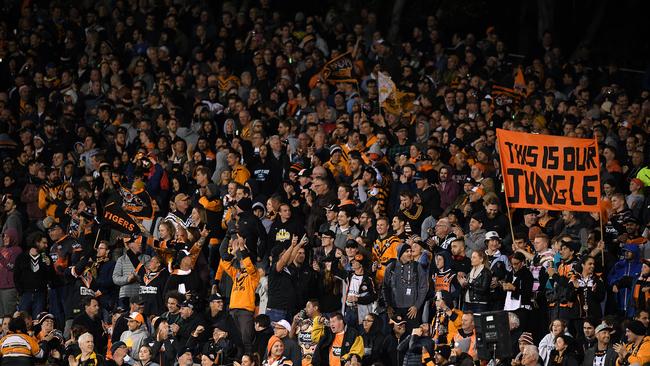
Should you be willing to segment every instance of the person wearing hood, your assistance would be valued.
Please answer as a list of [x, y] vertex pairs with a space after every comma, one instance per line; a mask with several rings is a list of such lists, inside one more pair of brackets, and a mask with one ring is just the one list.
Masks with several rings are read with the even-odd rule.
[[252, 199], [245, 197], [238, 201], [235, 208], [238, 216], [237, 225], [238, 231], [245, 240], [245, 247], [250, 254], [250, 257], [253, 263], [257, 263], [263, 256], [266, 251], [267, 240], [266, 231], [259, 218], [252, 213]]
[[618, 310], [627, 317], [632, 317], [634, 314], [634, 308], [631, 303], [633, 290], [632, 285], [635, 278], [641, 274], [640, 249], [638, 245], [632, 244], [627, 244], [623, 249], [624, 258], [618, 261], [611, 270], [608, 277], [608, 283], [611, 287], [617, 298]]
[[262, 366], [293, 366], [292, 360], [287, 357], [283, 355], [285, 350], [284, 343], [280, 338], [274, 335], [269, 340], [265, 356], [266, 356]]
[[0, 249], [0, 314], [11, 314], [16, 310], [17, 300], [17, 292], [14, 281], [14, 268], [16, 260], [22, 250], [19, 246], [20, 242], [20, 238], [18, 232], [15, 228], [6, 228], [2, 235], [2, 245]]
[[263, 202], [257, 201], [252, 205], [252, 210], [254, 215], [260, 220], [264, 228], [267, 235], [274, 221], [268, 217], [268, 213], [266, 205]]
[[450, 254], [446, 251], [441, 251], [435, 254], [435, 266], [431, 267], [432, 272], [431, 276], [434, 286], [434, 294], [440, 291], [444, 291], [449, 293], [452, 299], [456, 299], [458, 296], [458, 291], [461, 287], [456, 276], [456, 272], [452, 270], [452, 260]]
[[400, 352], [405, 352], [403, 366], [418, 366], [422, 364], [423, 353], [422, 349], [432, 349], [434, 345], [434, 342], [430, 334], [431, 329], [428, 323], [423, 323], [418, 327], [414, 328], [410, 334], [398, 344], [397, 350]]

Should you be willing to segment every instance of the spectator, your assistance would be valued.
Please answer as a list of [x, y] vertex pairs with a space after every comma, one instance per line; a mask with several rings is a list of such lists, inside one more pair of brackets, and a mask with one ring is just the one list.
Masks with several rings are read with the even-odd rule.
[[584, 357], [583, 366], [592, 366], [596, 364], [601, 364], [607, 366], [614, 366], [616, 363], [617, 355], [610, 343], [610, 333], [612, 329], [605, 324], [600, 324], [595, 328], [595, 333], [597, 341], [594, 346], [586, 350]]
[[424, 302], [428, 289], [428, 281], [426, 272], [415, 262], [412, 261], [411, 247], [407, 244], [401, 244], [397, 251], [398, 260], [390, 264], [386, 270], [384, 281], [384, 298], [388, 307], [389, 316], [399, 315], [407, 319], [407, 330], [411, 329], [417, 326], [418, 321], [421, 317], [422, 306]]
[[[135, 312], [128, 315], [128, 330], [122, 333], [120, 337], [120, 341], [124, 342], [129, 350], [129, 355], [137, 361], [143, 361], [140, 357], [140, 350], [143, 345], [145, 340], [149, 335], [144, 326], [144, 318], [142, 314]], [[149, 360], [151, 356], [149, 353]]]
[[[105, 352], [107, 344], [107, 339], [104, 332], [101, 316], [99, 312], [100, 310], [98, 299], [88, 296], [81, 299], [82, 301], [83, 312], [72, 320], [70, 327], [79, 326], [88, 331], [88, 332], [92, 346], [88, 346], [90, 351], [94, 349], [101, 353]], [[98, 339], [96, 344], [93, 339]], [[79, 342], [81, 348], [81, 336]], [[88, 356], [91, 352], [86, 352]]]
[[353, 355], [363, 358], [364, 348], [363, 339], [353, 327], [346, 327], [342, 313], [336, 313], [329, 317], [330, 324], [317, 346], [312, 362], [313, 366], [339, 364], [339, 362], [344, 363]]

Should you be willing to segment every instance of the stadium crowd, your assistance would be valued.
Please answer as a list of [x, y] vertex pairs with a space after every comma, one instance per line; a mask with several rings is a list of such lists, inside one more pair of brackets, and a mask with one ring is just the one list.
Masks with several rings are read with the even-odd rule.
[[[470, 365], [488, 362], [479, 358], [474, 313], [507, 310], [512, 354], [490, 363], [517, 366], [620, 366], [649, 364], [650, 246], [649, 89], [631, 93], [615, 63], [604, 69], [590, 67], [588, 60], [568, 57], [553, 41], [558, 35], [546, 31], [535, 50], [522, 59], [512, 57], [494, 26], [481, 34], [450, 32], [432, 14], [409, 24], [398, 43], [389, 42], [375, 12], [367, 8], [325, 9], [320, 14], [280, 13], [263, 0], [238, 8], [227, 2], [161, 1], [120, 0], [91, 2], [13, 2], [0, 19], [0, 156], [2, 160], [2, 243], [0, 247], [0, 365], [141, 366], [239, 365], [243, 366]], [[496, 138], [497, 129], [594, 139], [599, 143], [602, 204], [601, 213], [528, 209], [506, 210]], [[378, 72], [389, 75], [404, 98], [395, 103], [379, 103]], [[321, 70], [339, 57], [348, 60], [352, 80], [336, 80]], [[514, 84], [519, 69], [527, 82], [515, 93], [495, 92]]]

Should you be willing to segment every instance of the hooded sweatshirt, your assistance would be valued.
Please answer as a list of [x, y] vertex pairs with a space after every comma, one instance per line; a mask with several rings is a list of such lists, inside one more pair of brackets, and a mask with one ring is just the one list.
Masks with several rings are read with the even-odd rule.
[[632, 305], [631, 307], [632, 287], [633, 280], [638, 277], [641, 271], [640, 252], [639, 246], [634, 244], [628, 244], [624, 246], [624, 251], [633, 253], [632, 259], [623, 259], [618, 261], [611, 270], [608, 279], [608, 284], [611, 286], [616, 285], [619, 290], [617, 294], [617, 298], [619, 309], [626, 311], [627, 315], [632, 316], [634, 312]]
[[14, 280], [14, 267], [17, 257], [23, 250], [18, 246], [19, 242], [18, 231], [14, 228], [7, 228], [3, 234], [9, 235], [9, 242], [6, 246], [3, 241], [0, 250], [0, 289], [10, 289], [15, 287]]

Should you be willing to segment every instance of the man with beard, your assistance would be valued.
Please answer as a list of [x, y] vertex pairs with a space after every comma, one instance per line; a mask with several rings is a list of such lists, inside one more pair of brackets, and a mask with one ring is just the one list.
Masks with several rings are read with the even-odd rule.
[[[315, 201], [310, 194], [305, 195], [306, 203], [304, 206], [304, 213], [307, 218], [307, 222], [306, 227], [308, 235], [312, 235], [317, 231], [321, 224], [325, 222], [325, 207], [335, 203], [337, 199], [336, 191], [331, 189], [331, 183], [325, 178], [319, 175], [313, 179], [311, 189], [316, 195]], [[312, 172], [316, 175], [316, 169]]]
[[377, 218], [376, 226], [377, 238], [374, 242], [372, 252], [373, 256], [373, 260], [375, 264], [377, 280], [380, 284], [383, 280], [385, 269], [391, 261], [397, 260], [397, 248], [400, 243], [399, 238], [393, 235], [389, 235], [388, 230], [388, 218], [384, 217]]
[[399, 194], [400, 203], [399, 207], [400, 211], [399, 213], [405, 218], [407, 227], [411, 233], [420, 233], [423, 220], [427, 216], [424, 212], [424, 207], [420, 204], [415, 202], [415, 197], [413, 193], [409, 191], [404, 191]]
[[496, 231], [500, 237], [504, 238], [503, 242], [506, 246], [511, 240], [508, 236], [510, 234], [508, 229], [509, 225], [509, 221], [505, 215], [499, 211], [499, 202], [497, 198], [484, 200], [485, 216], [483, 227], [486, 231]]
[[586, 350], [583, 362], [583, 366], [595, 366], [599, 365], [606, 366], [615, 366], [616, 364], [617, 355], [610, 343], [611, 338], [610, 333], [613, 329], [604, 323], [602, 323], [596, 327], [595, 331], [596, 343], [594, 346]]
[[38, 207], [45, 212], [46, 216], [55, 217], [56, 209], [57, 207], [56, 202], [62, 195], [64, 189], [67, 184], [60, 181], [59, 169], [53, 168], [49, 168], [45, 183], [40, 187], [38, 197]]
[[470, 258], [466, 254], [467, 252], [463, 238], [455, 238], [451, 243], [451, 254], [453, 260], [451, 264], [452, 270], [456, 272], [461, 272], [467, 274], [471, 271], [471, 262]]

